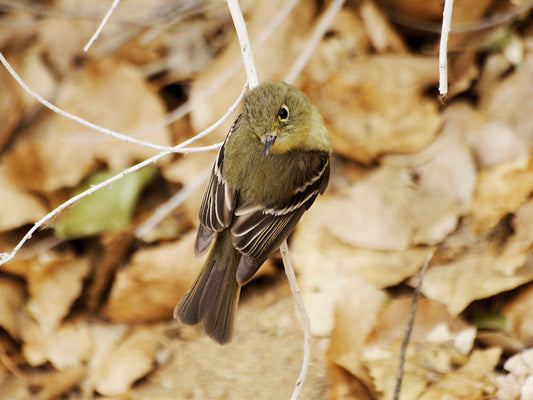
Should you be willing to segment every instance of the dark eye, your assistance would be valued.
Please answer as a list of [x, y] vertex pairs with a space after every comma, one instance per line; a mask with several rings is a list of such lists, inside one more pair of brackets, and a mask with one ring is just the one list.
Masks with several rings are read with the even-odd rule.
[[285, 121], [288, 120], [289, 114], [289, 110], [287, 106], [285, 105], [283, 105], [278, 112], [278, 115], [281, 121]]

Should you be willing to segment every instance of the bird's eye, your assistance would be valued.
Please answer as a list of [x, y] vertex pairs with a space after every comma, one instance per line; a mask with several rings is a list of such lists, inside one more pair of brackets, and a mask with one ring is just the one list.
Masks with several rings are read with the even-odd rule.
[[285, 105], [284, 105], [279, 109], [278, 113], [279, 119], [282, 121], [287, 121], [289, 116], [289, 110], [287, 106]]

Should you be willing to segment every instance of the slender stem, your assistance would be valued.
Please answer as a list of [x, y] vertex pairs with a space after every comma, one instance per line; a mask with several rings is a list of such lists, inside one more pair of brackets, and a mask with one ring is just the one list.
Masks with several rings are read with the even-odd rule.
[[77, 116], [63, 110], [45, 99], [30, 88], [17, 73], [1, 52], [0, 53], [0, 61], [19, 85], [33, 98], [40, 103], [54, 112], [89, 128], [105, 134], [122, 141], [160, 151], [167, 151], [171, 149], [171, 147], [158, 145], [142, 141], [99, 126]]
[[447, 54], [448, 38], [451, 27], [451, 23], [453, 7], [453, 0], [445, 0], [443, 15], [440, 44], [439, 51], [439, 92], [441, 96], [446, 96], [448, 92], [448, 85], [447, 62]]
[[434, 249], [428, 256], [419, 274], [419, 279], [413, 295], [413, 299], [408, 317], [406, 329], [402, 343], [399, 356], [395, 387], [393, 396], [393, 400], [398, 400], [400, 395], [401, 388], [403, 377], [403, 368], [406, 356], [407, 348], [412, 332], [415, 318], [424, 275], [435, 252]]
[[99, 36], [105, 25], [109, 19], [114, 10], [118, 5], [120, 1], [121, 0], [114, 0], [111, 6], [108, 10], [97, 29], [90, 39], [88, 43], [84, 46], [84, 51], [87, 52], [94, 42]]
[[304, 336], [304, 350], [301, 370], [299, 375], [292, 395], [290, 400], [296, 400], [298, 397], [304, 382], [306, 378], [310, 363], [311, 351], [311, 332], [310, 321], [303, 302], [292, 265], [286, 240], [280, 245], [280, 250], [282, 257], [286, 275], [288, 279], [294, 301], [299, 314]]
[[239, 5], [238, 0], [226, 0], [234, 23], [240, 45], [244, 65], [247, 77], [249, 88], [253, 89], [259, 85], [257, 74], [253, 58], [252, 50], [250, 44], [244, 19]]

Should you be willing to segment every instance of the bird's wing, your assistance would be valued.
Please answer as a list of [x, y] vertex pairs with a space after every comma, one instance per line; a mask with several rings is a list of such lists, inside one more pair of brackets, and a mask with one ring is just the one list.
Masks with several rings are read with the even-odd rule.
[[[233, 216], [237, 194], [236, 190], [231, 187], [222, 176], [223, 163], [224, 159], [225, 142], [219, 151], [207, 186], [205, 190], [199, 213], [199, 220], [200, 224], [198, 230], [195, 243], [195, 254], [198, 256], [205, 252], [213, 238], [215, 232], [219, 232], [228, 227], [231, 223]], [[228, 136], [234, 131], [239, 118], [238, 118], [233, 125]]]
[[287, 202], [275, 207], [267, 207], [255, 204], [243, 204], [234, 211], [235, 219], [231, 228], [232, 237], [236, 248], [243, 254], [237, 272], [237, 280], [242, 285], [249, 281], [256, 271], [271, 253], [276, 250], [287, 237], [303, 214], [312, 204], [318, 195], [324, 192], [329, 179], [329, 157], [325, 155], [320, 165], [304, 185], [295, 190]]

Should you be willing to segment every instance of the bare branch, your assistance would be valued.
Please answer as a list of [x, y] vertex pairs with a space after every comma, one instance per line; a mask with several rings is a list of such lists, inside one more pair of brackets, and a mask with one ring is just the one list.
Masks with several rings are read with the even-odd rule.
[[301, 370], [299, 375], [292, 395], [290, 400], [296, 400], [298, 397], [306, 377], [310, 365], [311, 353], [311, 332], [310, 321], [303, 302], [290, 258], [289, 250], [286, 240], [280, 245], [280, 250], [282, 257], [286, 275], [288, 279], [294, 301], [299, 314], [304, 336], [304, 351]]
[[27, 242], [38, 229], [57, 215], [69, 206], [100, 189], [109, 185], [126, 175], [136, 171], [152, 163], [154, 163], [160, 159], [175, 152], [187, 154], [189, 153], [200, 152], [218, 149], [223, 143], [217, 143], [213, 145], [193, 148], [185, 147], [202, 138], [222, 124], [235, 110], [242, 99], [246, 90], [246, 84], [239, 97], [233, 105], [229, 108], [227, 113], [210, 127], [194, 137], [180, 144], [131, 167], [103, 182], [90, 188], [65, 202], [37, 222], [33, 226], [12, 251], [11, 253], [0, 253], [0, 266], [14, 258], [23, 245]]
[[77, 116], [67, 112], [46, 100], [30, 88], [17, 73], [1, 52], [0, 53], [0, 61], [19, 85], [33, 98], [40, 103], [52, 111], [58, 114], [89, 128], [105, 134], [122, 141], [160, 151], [167, 151], [171, 150], [171, 147], [158, 145], [151, 143], [139, 140], [99, 126]]
[[240, 45], [244, 65], [250, 90], [257, 87], [259, 83], [255, 66], [251, 47], [247, 32], [246, 26], [244, 20], [240, 7], [237, 0], [226, 0], [234, 23]]
[[415, 316], [422, 285], [424, 275], [434, 255], [436, 250], [433, 250], [428, 256], [419, 274], [419, 279], [413, 295], [413, 299], [409, 313], [405, 332], [400, 351], [394, 394], [393, 395], [393, 400], [398, 400], [400, 395], [401, 388], [403, 377], [403, 369], [408, 345], [413, 328]]
[[440, 44], [439, 51], [439, 92], [441, 96], [446, 96], [448, 92], [447, 58], [447, 49], [449, 32], [450, 32], [451, 23], [453, 7], [453, 0], [445, 0], [443, 15]]
[[88, 42], [84, 47], [84, 51], [87, 52], [92, 45], [95, 40], [97, 39], [111, 15], [114, 10], [118, 5], [120, 1], [121, 0], [114, 0], [111, 6], [102, 20], [100, 24], [97, 29]]

